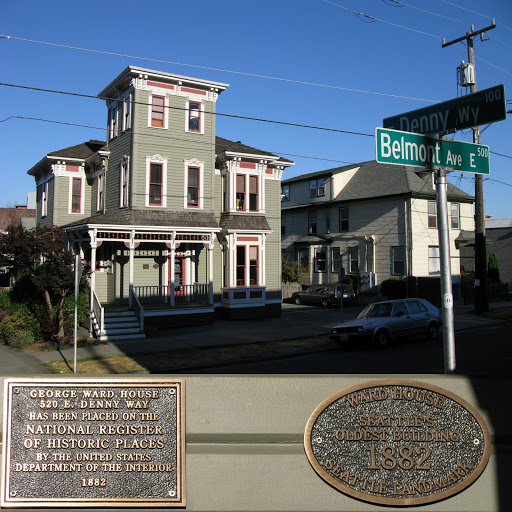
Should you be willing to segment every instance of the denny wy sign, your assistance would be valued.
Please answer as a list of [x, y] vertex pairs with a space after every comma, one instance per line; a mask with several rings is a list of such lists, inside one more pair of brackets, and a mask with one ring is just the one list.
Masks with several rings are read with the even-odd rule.
[[426, 134], [451, 132], [506, 119], [506, 103], [504, 85], [499, 85], [494, 87], [430, 106], [383, 119], [383, 127], [403, 131]]
[[490, 453], [490, 439], [488, 430], [480, 414], [469, 404], [449, 391], [422, 382], [398, 379], [387, 379], [358, 384], [342, 390], [325, 399], [310, 416], [305, 433], [305, 450], [310, 463], [321, 478], [337, 489], [355, 498], [382, 505], [405, 506], [427, 504], [452, 496], [472, 484], [485, 469]]
[[117, 507], [173, 507], [185, 505], [184, 424], [184, 381], [180, 379], [119, 379], [105, 380], [5, 379], [4, 407], [3, 474], [0, 505], [11, 507], [41, 506], [46, 507], [88, 507], [92, 506]]

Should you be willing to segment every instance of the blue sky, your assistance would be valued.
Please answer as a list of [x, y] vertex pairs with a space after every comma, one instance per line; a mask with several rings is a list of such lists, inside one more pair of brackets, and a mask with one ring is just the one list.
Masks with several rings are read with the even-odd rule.
[[[115, 2], [47, 0], [0, 0], [0, 34], [11, 38], [0, 38], [1, 83], [95, 95], [129, 64], [231, 84], [216, 103], [218, 112], [373, 135], [383, 118], [424, 107], [465, 94], [456, 82], [456, 67], [468, 57], [465, 42], [442, 49], [442, 39], [454, 40], [472, 29], [485, 28], [496, 17], [497, 28], [486, 33], [487, 41], [474, 40], [478, 90], [504, 83], [507, 100], [512, 100], [512, 4], [509, 0], [408, 0], [400, 3], [393, 0], [261, 0], [252, 3], [241, 0], [156, 0]], [[26, 203], [27, 192], [36, 189], [33, 179], [25, 172], [51, 151], [94, 139], [105, 140], [105, 131], [11, 117], [29, 117], [102, 128], [106, 126], [106, 107], [104, 101], [22, 89], [1, 85], [0, 96], [0, 139], [3, 185], [0, 189], [0, 207]], [[295, 166], [285, 171], [284, 178], [376, 158], [374, 137], [223, 117], [217, 117], [217, 135], [294, 159]], [[484, 180], [485, 212], [495, 218], [512, 218], [512, 157], [512, 125], [512, 118], [492, 124], [482, 135], [482, 143], [491, 146], [491, 174]], [[474, 194], [473, 173], [452, 173], [449, 179], [466, 192]], [[41, 42], [133, 56], [127, 57], [48, 45]], [[455, 134], [457, 140], [472, 142], [472, 132], [468, 130]], [[368, 15], [357, 15], [347, 9]]]

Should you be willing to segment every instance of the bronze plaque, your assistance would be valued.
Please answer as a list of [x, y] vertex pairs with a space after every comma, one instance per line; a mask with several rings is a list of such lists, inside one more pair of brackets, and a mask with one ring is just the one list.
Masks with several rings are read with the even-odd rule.
[[180, 379], [28, 379], [14, 378], [5, 380], [1, 505], [11, 507], [35, 506], [40, 507], [176, 507], [185, 505], [185, 480], [184, 381]]
[[317, 473], [329, 484], [346, 494], [365, 501], [383, 505], [404, 506], [427, 504], [449, 497], [463, 490], [475, 481], [485, 468], [490, 456], [490, 439], [488, 430], [482, 417], [471, 405], [451, 392], [432, 385], [411, 380], [387, 379], [363, 383], [346, 388], [330, 396], [317, 407], [308, 421], [305, 433], [305, 448], [308, 459]]

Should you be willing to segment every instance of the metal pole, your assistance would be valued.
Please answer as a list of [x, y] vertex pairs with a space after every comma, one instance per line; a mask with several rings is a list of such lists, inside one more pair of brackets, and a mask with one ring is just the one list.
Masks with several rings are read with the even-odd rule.
[[81, 260], [80, 255], [78, 252], [75, 256], [75, 292], [74, 315], [74, 354], [73, 373], [76, 374], [77, 372], [77, 331], [78, 327], [77, 312], [77, 306], [79, 290], [79, 286], [81, 277]]
[[344, 314], [343, 307], [344, 309], [343, 300], [343, 281], [345, 274], [344, 268], [342, 265], [342, 259], [341, 248], [340, 251], [339, 272], [339, 293], [341, 294], [340, 301], [340, 323], [344, 323]]
[[447, 189], [446, 168], [440, 168], [436, 170], [436, 192], [440, 264], [442, 307], [443, 331], [444, 363], [444, 373], [450, 374], [455, 372], [456, 364], [453, 311], [453, 302], [451, 272], [451, 266], [448, 223], [447, 200]]

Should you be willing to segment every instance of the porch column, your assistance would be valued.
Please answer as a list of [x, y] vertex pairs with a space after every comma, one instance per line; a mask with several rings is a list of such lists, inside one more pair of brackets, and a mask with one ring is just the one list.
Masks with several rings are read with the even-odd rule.
[[133, 295], [134, 273], [134, 250], [139, 245], [135, 241], [135, 231], [131, 231], [130, 242], [125, 242], [125, 246], [129, 247], [129, 306], [132, 307], [133, 301]]
[[172, 241], [166, 244], [169, 250], [170, 258], [170, 274], [169, 278], [170, 282], [170, 306], [171, 308], [175, 306], [175, 257], [176, 247], [180, 245], [174, 241], [175, 233], [172, 240]]
[[261, 237], [261, 271], [260, 282], [261, 286], [266, 286], [266, 251], [265, 249], [266, 235], [264, 232]]
[[93, 309], [93, 305], [95, 289], [96, 260], [97, 248], [101, 243], [101, 241], [98, 245], [97, 238], [97, 230], [90, 230], [89, 233], [91, 249], [91, 259], [90, 264], [91, 268], [90, 281], [90, 299], [89, 310], [92, 314]]
[[214, 238], [215, 234], [212, 234], [210, 238], [210, 242], [204, 245], [208, 248], [208, 263], [207, 274], [209, 286], [209, 304], [213, 306], [213, 260]]

